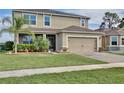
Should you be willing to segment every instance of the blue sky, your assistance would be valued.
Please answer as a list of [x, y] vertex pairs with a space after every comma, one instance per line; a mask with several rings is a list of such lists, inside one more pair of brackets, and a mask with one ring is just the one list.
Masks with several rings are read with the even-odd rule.
[[[82, 15], [87, 16], [91, 18], [89, 21], [89, 28], [92, 29], [97, 29], [102, 21], [102, 17], [103, 17], [105, 12], [110, 11], [108, 12], [113, 12], [117, 13], [120, 17], [123, 17], [124, 15], [124, 10], [120, 9], [58, 9], [58, 11], [61, 11], [71, 13]], [[12, 10], [10, 9], [0, 9], [0, 19], [6, 16], [11, 16]], [[9, 40], [13, 40], [13, 36], [6, 33], [1, 36], [3, 37], [0, 37], [0, 42], [3, 42]], [[0, 23], [0, 28], [2, 28], [3, 27]]]
[[[13, 40], [13, 35], [8, 33], [5, 33], [1, 35], [0, 38], [0, 42], [5, 42], [6, 41]], [[10, 9], [0, 9], [0, 19], [6, 16], [11, 16], [12, 12], [12, 10]], [[3, 27], [2, 23], [1, 25], [0, 23], [0, 29], [4, 28]]]
[[11, 15], [12, 11], [11, 9], [0, 9], [0, 16], [2, 16]]

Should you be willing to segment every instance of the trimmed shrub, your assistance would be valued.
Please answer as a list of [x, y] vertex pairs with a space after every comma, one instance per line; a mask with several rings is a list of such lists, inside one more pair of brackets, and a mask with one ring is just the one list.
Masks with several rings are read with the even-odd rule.
[[7, 41], [6, 43], [5, 41], [4, 48], [5, 50], [10, 51], [8, 50], [13, 50], [13, 48], [14, 42], [12, 41]]
[[49, 45], [48, 40], [45, 40], [41, 37], [37, 37], [39, 38], [36, 38], [34, 43], [37, 51], [48, 51], [49, 47]]
[[41, 44], [42, 51], [48, 51], [49, 47], [48, 40], [43, 40], [42, 39]]
[[17, 44], [17, 48], [18, 52], [22, 52], [27, 51], [32, 52], [36, 50], [35, 47], [35, 45], [33, 44]]
[[33, 52], [37, 52], [35, 51], [41, 52], [48, 51], [49, 47], [49, 45], [48, 40], [45, 40], [41, 37], [37, 37], [39, 38], [36, 38], [34, 43], [32, 44], [17, 44], [17, 51], [20, 52], [28, 52], [26, 51]]

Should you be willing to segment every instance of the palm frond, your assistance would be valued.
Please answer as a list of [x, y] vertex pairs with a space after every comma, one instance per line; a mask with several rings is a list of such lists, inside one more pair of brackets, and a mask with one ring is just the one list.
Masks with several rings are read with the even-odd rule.
[[15, 29], [15, 27], [14, 26], [10, 26], [12, 27], [2, 29], [0, 32], [0, 34], [6, 32], [10, 33], [14, 33]]
[[6, 17], [2, 19], [2, 24], [8, 23], [12, 24], [12, 20], [11, 17]]
[[17, 30], [22, 28], [22, 27], [24, 24], [24, 18], [20, 17], [16, 17], [18, 18], [14, 18], [14, 24]]

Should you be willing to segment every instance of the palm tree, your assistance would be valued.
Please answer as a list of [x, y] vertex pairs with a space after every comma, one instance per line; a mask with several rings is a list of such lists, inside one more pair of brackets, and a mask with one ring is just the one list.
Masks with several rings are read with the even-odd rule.
[[24, 24], [24, 18], [21, 17], [13, 18], [13, 23], [9, 17], [5, 17], [6, 18], [3, 18], [2, 23], [3, 25], [6, 21], [7, 22], [11, 24], [13, 25], [5, 29], [2, 29], [0, 32], [0, 33], [7, 32], [15, 34], [14, 35], [14, 52], [17, 53], [17, 48], [18, 34], [20, 33], [24, 33], [31, 34], [33, 38], [34, 41], [34, 33], [32, 32], [31, 31], [29, 28], [22, 28]]
[[124, 28], [124, 18], [122, 18], [119, 25], [117, 26], [120, 28]]
[[4, 17], [1, 21], [1, 22], [4, 26], [5, 23], [9, 23], [12, 24], [12, 22], [11, 17], [7, 16], [8, 17]]

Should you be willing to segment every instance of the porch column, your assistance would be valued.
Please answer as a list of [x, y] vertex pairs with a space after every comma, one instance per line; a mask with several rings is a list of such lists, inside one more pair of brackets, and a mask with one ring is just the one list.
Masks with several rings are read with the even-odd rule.
[[19, 44], [19, 33], [17, 36], [17, 44]]
[[46, 34], [43, 34], [43, 40], [46, 40]]
[[99, 52], [99, 37], [97, 37], [97, 52]]

